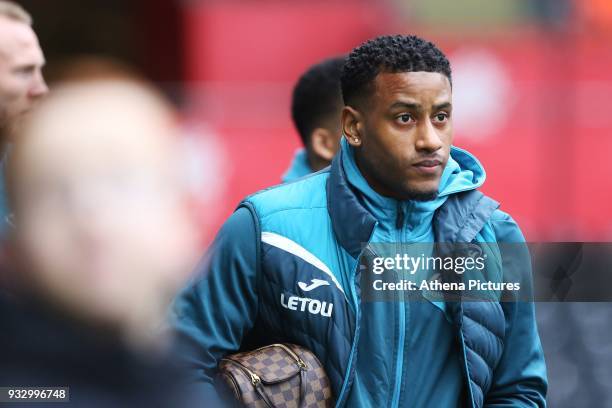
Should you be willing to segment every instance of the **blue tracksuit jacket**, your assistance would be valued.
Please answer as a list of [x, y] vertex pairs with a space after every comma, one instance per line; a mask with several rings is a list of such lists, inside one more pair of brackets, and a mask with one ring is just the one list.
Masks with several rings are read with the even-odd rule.
[[[294, 182], [270, 188], [245, 199], [219, 232], [209, 257], [202, 264], [200, 272], [175, 301], [173, 322], [183, 362], [191, 372], [191, 379], [212, 402], [216, 370], [220, 358], [230, 353], [274, 342], [292, 342], [311, 349], [325, 366], [338, 406], [415, 406], [416, 402], [406, 399], [406, 384], [402, 378], [429, 367], [406, 368], [412, 361], [409, 354], [404, 354], [406, 337], [411, 328], [396, 305], [374, 326], [364, 318], [361, 297], [359, 259], [365, 244], [386, 229], [369, 207], [362, 192], [349, 181], [343, 162], [346, 154], [338, 154], [329, 168]], [[460, 405], [472, 407], [544, 407], [547, 384], [544, 360], [535, 322], [533, 304], [528, 302], [456, 302], [448, 305], [434, 304], [446, 311], [451, 327], [443, 332], [452, 336], [457, 345], [456, 356], [462, 391]], [[449, 191], [442, 203], [428, 214], [432, 238], [438, 242], [523, 242], [522, 234], [514, 221], [498, 208], [499, 204], [475, 190], [484, 180], [485, 174], [477, 160], [467, 152], [453, 147], [445, 176], [461, 177], [453, 183], [466, 186]], [[386, 359], [375, 358], [370, 354], [360, 354], [360, 340], [370, 335], [363, 330], [394, 334], [380, 337], [380, 350], [385, 350]], [[361, 376], [365, 361], [386, 366], [373, 366], [374, 376]], [[504, 268], [516, 263], [517, 259], [499, 259]]]

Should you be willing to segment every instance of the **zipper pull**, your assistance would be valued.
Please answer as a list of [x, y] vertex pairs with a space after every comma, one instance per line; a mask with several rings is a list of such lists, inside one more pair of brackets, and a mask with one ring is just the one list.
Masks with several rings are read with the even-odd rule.
[[404, 221], [404, 212], [403, 210], [401, 201], [398, 201], [397, 208], [396, 228], [399, 229], [403, 227]]
[[302, 370], [306, 370], [307, 368], [306, 364], [305, 363], [302, 359], [298, 357], [298, 359], [297, 363], [298, 367]]
[[261, 381], [260, 377], [256, 374], [254, 373], [250, 373], [251, 381], [251, 382], [253, 386], [257, 386]]

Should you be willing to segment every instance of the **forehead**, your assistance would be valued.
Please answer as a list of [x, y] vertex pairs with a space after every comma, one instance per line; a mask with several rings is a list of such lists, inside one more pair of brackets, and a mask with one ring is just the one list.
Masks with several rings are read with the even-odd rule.
[[19, 179], [36, 176], [59, 177], [87, 174], [97, 174], [101, 172], [140, 169], [144, 171], [154, 171], [171, 163], [174, 147], [174, 137], [170, 114], [155, 101], [129, 91], [119, 89], [102, 95], [91, 91], [84, 92], [74, 91], [67, 95], [57, 95], [31, 117], [16, 141], [13, 150], [13, 164], [20, 172]]
[[428, 72], [405, 72], [395, 73], [383, 72], [376, 76], [374, 83], [375, 87], [375, 96], [378, 102], [388, 102], [392, 103], [400, 100], [409, 99], [424, 104], [436, 104], [444, 102], [450, 102], [451, 96], [451, 87], [450, 82], [446, 76], [440, 73]]
[[24, 23], [0, 16], [0, 56], [4, 58], [12, 58], [21, 54], [36, 53], [40, 52], [40, 49], [36, 35], [30, 26]]

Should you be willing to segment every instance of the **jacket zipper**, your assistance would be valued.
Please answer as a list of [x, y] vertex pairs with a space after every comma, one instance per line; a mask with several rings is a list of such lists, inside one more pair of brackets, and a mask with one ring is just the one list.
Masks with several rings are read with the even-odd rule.
[[[359, 263], [365, 248], [359, 252], [357, 259], [357, 263], [351, 285], [351, 295], [355, 308], [355, 330], [347, 367], [346, 375], [339, 395], [336, 402], [335, 408], [341, 407], [346, 397], [347, 387], [351, 374], [354, 357], [359, 339], [359, 333], [360, 315], [361, 311], [360, 306], [360, 299], [357, 298], [355, 281], [356, 283], [357, 276], [357, 272], [359, 268]], [[375, 230], [378, 225], [376, 221], [368, 239], [368, 245], [371, 241]]]
[[[403, 295], [398, 292], [398, 312], [399, 328], [397, 348], [397, 354], [395, 380], [392, 402], [392, 407], [398, 407], [400, 398], [403, 375], [403, 365], [405, 342], [405, 327], [406, 323], [405, 302]], [[405, 217], [403, 205], [401, 201], [398, 201], [397, 210], [396, 226], [397, 230], [397, 239], [396, 248], [401, 250], [402, 244], [402, 238], [405, 221]]]

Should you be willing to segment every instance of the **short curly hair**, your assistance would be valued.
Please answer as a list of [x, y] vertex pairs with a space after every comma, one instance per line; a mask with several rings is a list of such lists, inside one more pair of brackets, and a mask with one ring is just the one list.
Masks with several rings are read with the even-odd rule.
[[341, 56], [328, 59], [310, 67], [299, 79], [293, 90], [291, 108], [292, 119], [299, 134], [305, 146], [309, 144], [310, 134], [316, 128], [322, 126], [325, 120], [341, 110], [343, 105], [340, 86], [340, 77], [342, 73], [345, 57]]
[[345, 105], [350, 105], [370, 91], [373, 81], [380, 72], [388, 72], [392, 73], [425, 71], [439, 73], [445, 75], [452, 84], [450, 63], [444, 54], [433, 43], [413, 35], [395, 35], [391, 36], [381, 36], [367, 41], [353, 50], [346, 59], [341, 78], [341, 84], [342, 94]]

